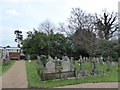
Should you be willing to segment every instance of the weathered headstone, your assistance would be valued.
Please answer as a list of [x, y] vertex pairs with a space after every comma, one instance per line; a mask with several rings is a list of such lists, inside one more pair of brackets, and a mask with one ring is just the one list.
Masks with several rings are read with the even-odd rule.
[[86, 57], [83, 57], [83, 62], [87, 61], [86, 60]]
[[75, 60], [74, 62], [73, 57], [71, 57], [70, 60], [70, 67], [74, 69], [75, 69]]
[[40, 56], [37, 56], [37, 62], [40, 67], [43, 67], [44, 66], [40, 58]]
[[105, 70], [109, 72], [113, 70], [110, 68], [111, 62], [109, 61], [107, 61], [108, 68], [109, 69]]
[[48, 63], [47, 61], [46, 68], [48, 73], [52, 73], [55, 72], [55, 63], [53, 61], [49, 61]]
[[84, 62], [81, 56], [80, 57], [78, 63], [80, 63], [80, 70], [78, 72], [78, 76], [80, 73], [83, 77], [85, 74], [85, 72], [82, 67], [83, 62]]
[[85, 59], [88, 63], [89, 59], [87, 56]]
[[28, 55], [27, 58], [28, 62], [30, 59], [30, 55]]
[[70, 57], [70, 61], [73, 62], [73, 57]]
[[96, 66], [97, 64], [98, 59], [97, 59], [94, 57], [92, 61], [93, 65], [93, 69], [91, 74], [94, 75], [99, 75], [99, 71]]
[[29, 63], [30, 61], [31, 63], [30, 56], [30, 55], [29, 54], [27, 58]]
[[67, 56], [65, 56], [64, 59], [64, 61], [70, 61], [69, 57]]
[[57, 67], [59, 64], [58, 58], [56, 56], [54, 60], [55, 60], [55, 69], [57, 72]]
[[102, 56], [100, 59], [99, 57], [99, 61], [100, 65], [104, 65], [103, 58]]
[[62, 64], [62, 71], [70, 71], [70, 62], [68, 61], [63, 61]]
[[48, 63], [50, 61], [54, 61], [54, 60], [49, 54], [48, 59]]

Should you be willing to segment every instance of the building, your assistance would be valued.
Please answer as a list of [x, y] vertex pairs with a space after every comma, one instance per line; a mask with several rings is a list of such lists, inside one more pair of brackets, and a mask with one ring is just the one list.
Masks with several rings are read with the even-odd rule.
[[0, 47], [0, 54], [1, 58], [6, 59], [7, 57], [11, 60], [20, 60], [22, 56], [22, 60], [24, 56], [23, 52], [22, 54], [20, 48], [16, 47]]

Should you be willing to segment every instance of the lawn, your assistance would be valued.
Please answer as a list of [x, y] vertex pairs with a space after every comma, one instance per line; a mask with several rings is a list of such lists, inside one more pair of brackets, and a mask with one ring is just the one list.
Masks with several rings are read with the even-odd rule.
[[[26, 68], [27, 74], [28, 84], [28, 88], [50, 88], [59, 86], [70, 85], [78, 84], [82, 83], [86, 83], [93, 82], [93, 83], [98, 82], [118, 82], [118, 74], [117, 70], [118, 68], [117, 64], [111, 66], [111, 67], [113, 71], [111, 72], [104, 72], [105, 76], [90, 76], [82, 78], [76, 79], [78, 78], [73, 79], [61, 80], [57, 80], [51, 81], [53, 80], [45, 81], [44, 82], [40, 80], [40, 78], [37, 73], [37, 66], [36, 61], [34, 61], [30, 62], [30, 63], [26, 61]], [[88, 72], [92, 70], [91, 64], [88, 62], [83, 64], [84, 69], [88, 71]], [[98, 64], [97, 63], [97, 68], [102, 71], [102, 70], [106, 70], [107, 69], [107, 65], [101, 66]], [[79, 66], [77, 62], [76, 63], [77, 70], [79, 70]]]
[[10, 63], [10, 64], [2, 66], [4, 65], [1, 65], [4, 63], [0, 63], [0, 76], [4, 74], [4, 73], [10, 69], [15, 62], [16, 61], [11, 60]]

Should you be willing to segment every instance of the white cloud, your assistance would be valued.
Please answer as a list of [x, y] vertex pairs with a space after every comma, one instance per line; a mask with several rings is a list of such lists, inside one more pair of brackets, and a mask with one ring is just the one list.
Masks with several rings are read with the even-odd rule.
[[55, 2], [59, 0], [1, 0], [0, 2], [5, 3], [20, 3], [33, 2], [47, 2], [45, 3], [50, 2]]
[[6, 14], [14, 16], [20, 16], [22, 14], [20, 13], [15, 10], [8, 10], [4, 12], [6, 13]]

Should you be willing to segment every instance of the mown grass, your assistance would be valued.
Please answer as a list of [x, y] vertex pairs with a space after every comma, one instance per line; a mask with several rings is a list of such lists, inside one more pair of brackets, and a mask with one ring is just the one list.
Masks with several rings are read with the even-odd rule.
[[15, 62], [16, 61], [11, 60], [10, 62], [11, 63], [7, 65], [3, 65], [3, 63], [0, 63], [0, 76], [4, 74], [4, 73], [10, 69]]
[[[118, 74], [117, 70], [118, 68], [117, 64], [111, 66], [111, 69], [114, 71], [110, 72], [104, 72], [105, 76], [90, 76], [82, 78], [76, 79], [78, 78], [73, 79], [61, 80], [53, 80], [55, 81], [51, 80], [45, 81], [44, 82], [40, 80], [40, 78], [38, 74], [37, 73], [37, 66], [36, 61], [34, 61], [30, 62], [30, 63], [26, 61], [26, 68], [27, 74], [28, 84], [28, 88], [48, 88], [67, 85], [79, 84], [84, 83], [88, 83], [93, 82], [91, 83], [102, 82], [118, 82]], [[88, 71], [88, 72], [92, 70], [92, 67], [90, 63], [88, 62], [83, 64], [83, 68]], [[101, 66], [98, 64], [97, 63], [97, 68], [100, 70], [105, 70], [107, 69], [107, 65]], [[77, 70], [79, 70], [79, 66], [77, 62], [76, 63]]]

